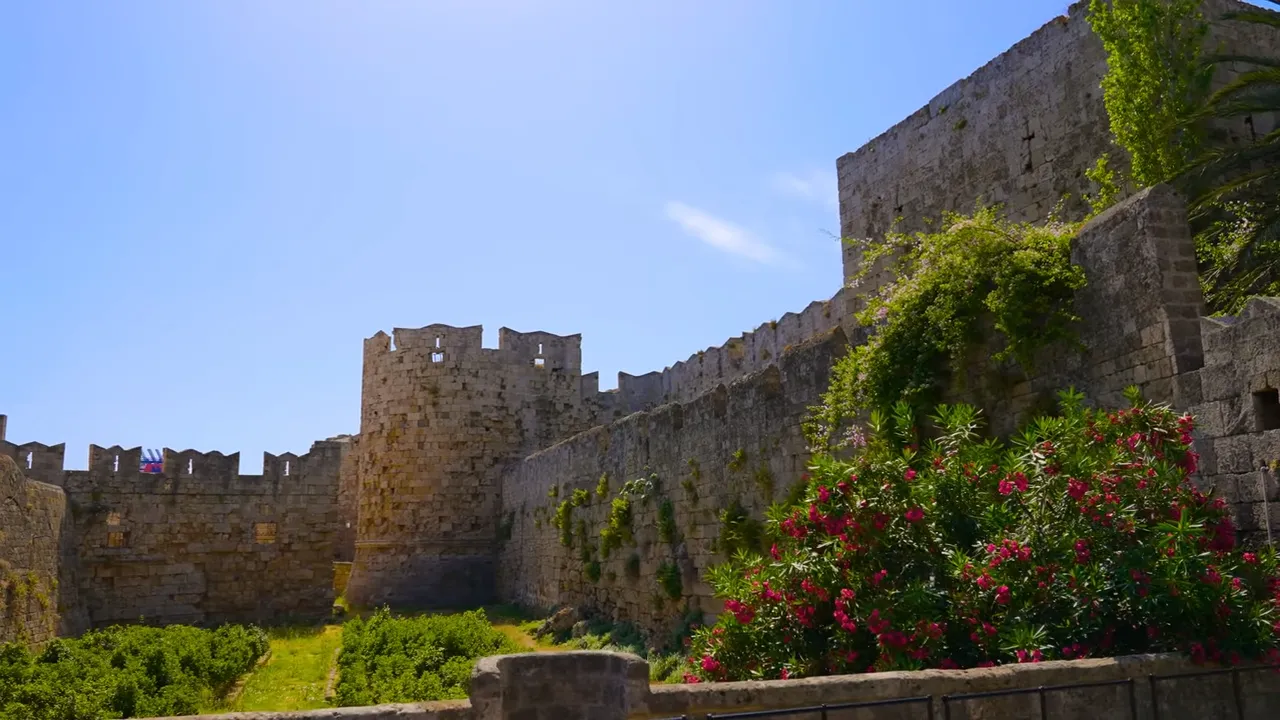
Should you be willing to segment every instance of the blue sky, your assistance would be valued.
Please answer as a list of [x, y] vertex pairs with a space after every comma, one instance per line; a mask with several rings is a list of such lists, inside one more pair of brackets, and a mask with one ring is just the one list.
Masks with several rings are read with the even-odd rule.
[[836, 292], [841, 281], [834, 162], [1066, 9], [1066, 0], [880, 3], [845, 0], [646, 0], [642, 2], [491, 0], [340, 2], [321, 0], [136, 0], [124, 2], [0, 3], [0, 242], [8, 265], [0, 296], [6, 322], [0, 345], [0, 412], [9, 414], [9, 441], [67, 442], [67, 468], [84, 468], [89, 443], [241, 452], [244, 471], [258, 471], [263, 450], [304, 452], [312, 440], [358, 429], [362, 338], [396, 326], [483, 324], [492, 347], [499, 327], [583, 335], [584, 370], [601, 370], [603, 387], [613, 387], [617, 371], [647, 373]]

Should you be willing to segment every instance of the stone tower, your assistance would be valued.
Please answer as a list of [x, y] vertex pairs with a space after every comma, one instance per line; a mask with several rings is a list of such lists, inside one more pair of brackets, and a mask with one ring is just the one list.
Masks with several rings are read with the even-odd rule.
[[590, 422], [582, 394], [580, 335], [560, 336], [542, 332], [520, 333], [502, 327], [497, 349], [482, 348], [482, 327], [429, 326], [418, 329], [395, 329], [393, 339], [381, 331], [364, 343], [361, 427], [354, 466], [357, 503], [354, 564], [345, 596], [356, 606], [461, 607], [491, 602], [495, 591], [496, 553], [499, 541], [500, 477], [507, 464], [586, 428]]

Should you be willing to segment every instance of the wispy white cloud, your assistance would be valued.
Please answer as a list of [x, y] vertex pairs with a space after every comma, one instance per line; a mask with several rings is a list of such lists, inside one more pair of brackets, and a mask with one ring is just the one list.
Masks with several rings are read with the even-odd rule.
[[777, 250], [737, 225], [706, 212], [679, 202], [669, 202], [666, 206], [666, 216], [678, 224], [686, 234], [722, 251], [756, 262], [766, 264], [775, 264], [782, 260], [782, 256]]
[[834, 171], [825, 171], [814, 169], [802, 173], [782, 172], [775, 175], [772, 183], [775, 190], [782, 194], [822, 203], [830, 208], [838, 208], [838, 187]]

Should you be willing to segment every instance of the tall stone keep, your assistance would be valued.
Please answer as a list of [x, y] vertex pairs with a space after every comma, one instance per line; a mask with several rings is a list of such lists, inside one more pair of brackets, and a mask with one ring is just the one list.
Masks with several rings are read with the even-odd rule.
[[360, 441], [355, 447], [357, 521], [354, 560], [346, 597], [356, 606], [445, 607], [473, 606], [494, 600], [497, 549], [500, 541], [501, 476], [509, 464], [591, 426], [583, 400], [580, 335], [562, 336], [539, 332], [521, 333], [501, 328], [498, 349], [482, 348], [482, 326], [460, 328], [438, 324], [416, 329], [394, 329], [394, 339], [381, 331], [365, 341]]

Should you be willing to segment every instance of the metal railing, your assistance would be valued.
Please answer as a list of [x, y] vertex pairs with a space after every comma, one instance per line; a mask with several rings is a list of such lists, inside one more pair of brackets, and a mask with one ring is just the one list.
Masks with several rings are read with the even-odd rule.
[[1159, 676], [1154, 674], [1147, 676], [1152, 702], [1152, 720], [1159, 720], [1160, 714], [1158, 689], [1160, 681], [1223, 675], [1230, 673], [1232, 682], [1232, 693], [1237, 719], [1244, 720], [1244, 703], [1241, 691], [1240, 680], [1240, 673], [1264, 670], [1280, 671], [1280, 667], [1272, 665], [1260, 665], [1256, 666], [1223, 668]]
[[[1036, 695], [1038, 700], [1038, 718], [1048, 720], [1046, 695], [1059, 692], [1101, 687], [1126, 687], [1129, 712], [1131, 720], [1139, 719], [1136, 683], [1134, 677], [1116, 680], [1079, 683], [935, 696], [942, 710], [943, 720], [950, 720], [952, 705], [978, 699], [1022, 695]], [[755, 720], [813, 713], [815, 720], [828, 720], [831, 711], [923, 704], [928, 720], [934, 719], [935, 695], [919, 696], [886, 700], [805, 706], [768, 710], [688, 715], [667, 718], [663, 720], [692, 720], [697, 717], [703, 717], [707, 720]], [[1233, 703], [1237, 720], [1243, 720], [1245, 705], [1241, 690], [1240, 673], [1267, 670], [1280, 673], [1280, 666], [1270, 665], [1244, 666], [1165, 675], [1146, 675], [1150, 696], [1152, 720], [1160, 720], [1160, 682], [1164, 681], [1231, 674]]]
[[959, 694], [941, 695], [941, 701], [944, 720], [951, 720], [951, 703], [992, 697], [1037, 694], [1038, 698], [1039, 719], [1047, 720], [1047, 709], [1045, 698], [1047, 693], [1101, 687], [1127, 685], [1131, 720], [1137, 720], [1137, 702], [1133, 678], [1119, 680], [1057, 685], [1018, 689]]

